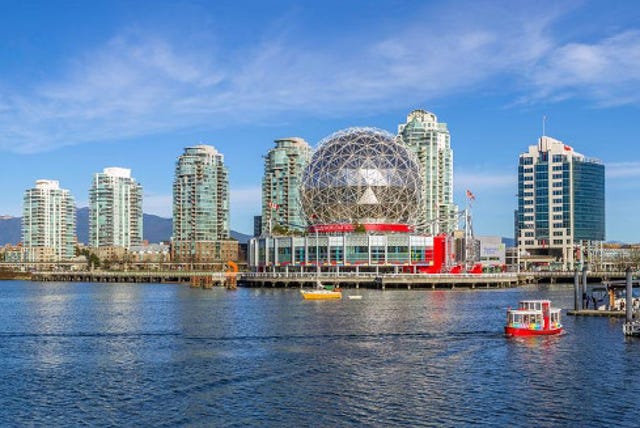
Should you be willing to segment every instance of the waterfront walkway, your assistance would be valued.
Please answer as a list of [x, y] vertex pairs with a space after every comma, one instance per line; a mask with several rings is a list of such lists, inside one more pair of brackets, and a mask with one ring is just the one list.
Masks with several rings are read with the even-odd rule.
[[[409, 289], [500, 288], [509, 288], [528, 284], [573, 283], [574, 272], [517, 272], [474, 274], [413, 274], [370, 272], [267, 272], [262, 273], [244, 272], [238, 274], [238, 285], [246, 287], [314, 287], [318, 280], [325, 284], [332, 284], [347, 288], [367, 288], [384, 289], [388, 288]], [[37, 281], [86, 282], [172, 283], [197, 284], [201, 282], [211, 286], [224, 285], [226, 277], [224, 272], [173, 270], [152, 270], [108, 271], [96, 270], [92, 271], [43, 271], [31, 273], [29, 279]], [[625, 272], [588, 272], [588, 283], [599, 283], [625, 278]]]
[[216, 285], [223, 285], [226, 277], [224, 272], [188, 271], [173, 270], [171, 271], [104, 271], [97, 270], [93, 271], [57, 271], [33, 272], [30, 279], [34, 281], [45, 281], [49, 282], [53, 281], [64, 282], [111, 282], [134, 283], [192, 283], [206, 279], [209, 284]]

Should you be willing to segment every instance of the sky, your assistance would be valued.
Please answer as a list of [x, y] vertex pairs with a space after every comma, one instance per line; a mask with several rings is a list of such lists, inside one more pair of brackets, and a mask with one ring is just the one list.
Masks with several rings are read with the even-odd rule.
[[410, 111], [425, 108], [449, 126], [454, 157], [455, 201], [464, 207], [466, 188], [474, 192], [473, 223], [477, 235], [513, 236], [513, 214], [516, 204], [518, 157], [543, 134], [542, 123], [546, 116], [545, 134], [573, 146], [577, 152], [603, 161], [606, 171], [606, 228], [608, 241], [640, 242], [640, 229], [635, 222], [640, 206], [640, 6], [637, 1], [402, 1], [398, 0], [304, 1], [20, 1], [0, 0], [0, 215], [21, 216], [23, 193], [39, 179], [55, 179], [75, 196], [78, 207], [86, 206], [93, 174], [112, 166], [128, 168], [144, 188], [144, 212], [171, 217], [171, 184], [176, 160], [186, 146], [209, 143], [223, 153], [230, 173], [232, 229], [251, 234], [254, 215], [259, 215], [263, 157], [278, 138], [298, 136], [315, 146], [323, 138], [340, 129], [353, 126], [371, 126], [395, 133]]

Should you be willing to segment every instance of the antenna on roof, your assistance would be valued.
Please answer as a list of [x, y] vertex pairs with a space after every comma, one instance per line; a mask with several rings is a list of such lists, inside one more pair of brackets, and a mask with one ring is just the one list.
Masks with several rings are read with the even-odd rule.
[[546, 115], [543, 115], [542, 122], [542, 136], [545, 136], [546, 126]]

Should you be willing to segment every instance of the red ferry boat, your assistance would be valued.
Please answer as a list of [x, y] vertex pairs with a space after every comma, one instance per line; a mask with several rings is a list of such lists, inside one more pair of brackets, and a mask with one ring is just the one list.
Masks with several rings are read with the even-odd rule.
[[515, 309], [508, 308], [507, 313], [507, 323], [505, 327], [505, 334], [509, 336], [528, 336], [551, 335], [562, 333], [563, 329], [560, 319], [561, 308], [552, 308], [550, 300], [524, 300], [519, 302], [519, 307]]

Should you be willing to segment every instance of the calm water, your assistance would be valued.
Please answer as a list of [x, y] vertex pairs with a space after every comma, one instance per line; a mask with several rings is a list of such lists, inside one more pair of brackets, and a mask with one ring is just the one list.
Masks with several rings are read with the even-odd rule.
[[502, 337], [504, 310], [523, 298], [551, 298], [554, 304], [568, 309], [573, 302], [571, 289], [432, 292], [360, 290], [363, 300], [307, 302], [294, 290], [198, 290], [176, 285], [135, 285], [9, 282], [0, 283], [0, 426], [46, 425], [211, 426], [456, 426], [474, 424], [504, 426], [639, 426], [640, 340], [623, 338], [620, 319], [563, 317], [567, 335], [522, 341]]

